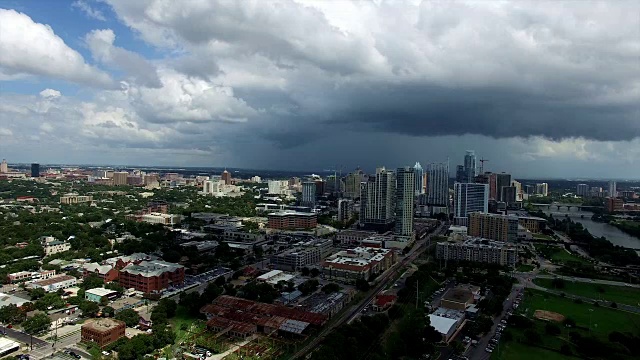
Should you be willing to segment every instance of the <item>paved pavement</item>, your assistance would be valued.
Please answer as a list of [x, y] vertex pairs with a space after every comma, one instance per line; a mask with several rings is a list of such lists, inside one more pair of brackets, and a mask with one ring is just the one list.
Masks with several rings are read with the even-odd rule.
[[568, 281], [585, 282], [593, 283], [598, 284], [618, 286], [625, 286], [629, 287], [640, 288], [640, 284], [630, 284], [622, 282], [616, 281], [605, 280], [585, 278], [565, 276], [559, 275], [537, 275], [537, 278], [548, 278], [546, 279], [560, 278]]
[[[32, 338], [31, 336], [23, 332], [12, 329], [7, 328], [3, 326], [0, 326], [0, 331], [6, 333], [6, 336], [19, 342], [26, 344], [31, 344]], [[36, 337], [33, 337], [33, 343], [34, 347], [39, 346], [43, 346], [48, 344], [47, 342]]]

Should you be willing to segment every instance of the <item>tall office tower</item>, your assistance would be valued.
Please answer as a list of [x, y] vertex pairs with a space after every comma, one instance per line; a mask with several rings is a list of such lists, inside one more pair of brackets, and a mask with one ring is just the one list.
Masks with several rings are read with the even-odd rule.
[[579, 184], [577, 185], [576, 194], [577, 196], [581, 196], [585, 197], [589, 195], [589, 188], [588, 184]]
[[334, 174], [335, 175], [330, 175], [326, 177], [325, 184], [325, 192], [332, 194], [338, 193], [340, 190], [340, 185], [338, 176]]
[[40, 175], [40, 165], [37, 163], [32, 163], [31, 166], [31, 177], [39, 177]]
[[530, 195], [535, 194], [535, 190], [536, 190], [535, 186], [531, 185], [525, 185], [525, 188], [524, 193], [527, 193], [525, 194]]
[[520, 202], [524, 200], [523, 199], [522, 184], [521, 183], [513, 179], [511, 184], [514, 188], [515, 186], [516, 196], [516, 202]]
[[401, 236], [411, 236], [413, 233], [413, 219], [414, 207], [415, 187], [416, 183], [415, 178], [415, 169], [410, 167], [405, 167], [403, 168], [398, 168], [396, 174], [395, 214], [395, 234]]
[[221, 175], [221, 180], [225, 182], [223, 183], [226, 185], [231, 185], [231, 173], [230, 173], [225, 169]]
[[354, 201], [350, 199], [340, 199], [338, 202], [338, 209], [337, 220], [340, 221], [345, 222], [349, 220], [353, 217], [354, 207]]
[[608, 193], [609, 197], [615, 198], [617, 195], [616, 181], [609, 181], [608, 184], [609, 191]]
[[497, 174], [493, 173], [489, 173], [488, 176], [489, 194], [489, 198], [493, 200], [498, 200], [500, 195], [499, 194], [499, 190], [497, 186]]
[[485, 184], [489, 184], [489, 180], [491, 173], [486, 172], [482, 174], [478, 174], [472, 182], [476, 183]]
[[470, 213], [469, 216], [468, 235], [492, 240], [508, 242], [514, 242], [517, 240], [519, 220], [517, 216], [482, 213], [476, 212], [478, 213]]
[[516, 187], [514, 186], [504, 186], [502, 187], [501, 196], [501, 201], [507, 204], [513, 204], [516, 202], [517, 198], [517, 194]]
[[313, 180], [315, 181], [316, 186], [315, 188], [316, 196], [322, 196], [325, 192], [325, 188], [326, 184], [324, 180], [320, 179]]
[[113, 185], [127, 185], [127, 182], [128, 172], [114, 172], [113, 175], [112, 180], [113, 178]]
[[415, 194], [416, 196], [420, 194], [424, 193], [424, 171], [420, 163], [416, 162], [414, 166], [415, 180]]
[[428, 205], [444, 206], [448, 208], [449, 204], [449, 188], [448, 184], [449, 180], [449, 170], [448, 163], [433, 163], [427, 165], [428, 182], [427, 191], [427, 201]]
[[503, 191], [503, 187], [507, 187], [511, 186], [511, 174], [501, 173], [500, 174], [496, 174], [496, 186], [497, 196], [496, 200], [506, 202], [506, 200], [502, 198]]
[[457, 165], [456, 168], [456, 182], [463, 183], [464, 183], [468, 182], [466, 176], [464, 165]]
[[316, 181], [307, 181], [302, 184], [302, 199], [301, 204], [302, 206], [315, 207], [316, 197]]
[[8, 173], [8, 165], [6, 159], [3, 159], [1, 164], [0, 165], [0, 173]]
[[376, 169], [376, 175], [368, 178], [366, 182], [361, 183], [361, 190], [360, 199], [361, 203], [360, 214], [360, 222], [362, 226], [383, 229], [388, 229], [394, 220], [394, 207], [395, 185], [396, 185], [394, 173], [383, 168]]
[[538, 194], [546, 197], [547, 195], [548, 197], [548, 184], [546, 183], [537, 183], [536, 186], [536, 194]]
[[344, 197], [350, 198], [352, 199], [356, 199], [360, 197], [360, 186], [363, 179], [363, 173], [360, 169], [356, 169], [356, 171], [348, 174], [345, 178], [345, 186]]
[[489, 189], [489, 185], [485, 184], [467, 183], [454, 183], [454, 224], [466, 226], [468, 223], [468, 214], [475, 212], [488, 212]]
[[466, 153], [464, 160], [464, 166], [466, 177], [466, 182], [470, 182], [474, 180], [477, 173], [477, 169], [476, 156], [474, 151], [469, 149]]

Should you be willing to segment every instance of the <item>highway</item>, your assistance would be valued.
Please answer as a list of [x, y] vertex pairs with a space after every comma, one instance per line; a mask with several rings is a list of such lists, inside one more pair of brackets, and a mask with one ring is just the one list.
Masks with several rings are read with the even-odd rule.
[[353, 305], [346, 311], [342, 313], [338, 319], [335, 319], [328, 325], [311, 341], [292, 356], [291, 359], [297, 359], [311, 353], [322, 341], [329, 333], [339, 326], [346, 322], [348, 323], [354, 320], [367, 305], [372, 301], [375, 296], [400, 274], [405, 270], [406, 266], [416, 259], [430, 244], [431, 237], [442, 233], [444, 225], [440, 225], [437, 229], [422, 240], [418, 240], [414, 246], [404, 258], [399, 262], [395, 264], [378, 278], [378, 282], [365, 298], [358, 303]]

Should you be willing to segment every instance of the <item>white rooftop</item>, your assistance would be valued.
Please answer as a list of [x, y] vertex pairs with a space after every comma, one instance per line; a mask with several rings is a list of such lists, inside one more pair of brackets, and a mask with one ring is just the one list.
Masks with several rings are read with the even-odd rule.
[[107, 289], [105, 288], [95, 288], [87, 290], [84, 292], [87, 293], [92, 294], [98, 296], [107, 296], [111, 294], [116, 292], [117, 291]]
[[457, 320], [455, 319], [444, 317], [432, 314], [429, 315], [431, 325], [440, 333], [444, 335], [449, 334], [452, 328], [456, 326]]

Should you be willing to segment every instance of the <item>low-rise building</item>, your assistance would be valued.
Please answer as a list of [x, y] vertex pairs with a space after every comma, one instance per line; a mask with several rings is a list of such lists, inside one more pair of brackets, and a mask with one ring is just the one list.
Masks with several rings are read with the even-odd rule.
[[468, 215], [468, 235], [478, 237], [499, 241], [510, 242], [514, 242], [517, 240], [518, 232], [518, 226], [519, 220], [517, 216], [506, 215], [486, 213], [475, 212]]
[[0, 293], [0, 308], [11, 305], [16, 305], [14, 306], [20, 307], [25, 304], [30, 302], [30, 301], [10, 294]]
[[126, 325], [123, 321], [107, 318], [99, 319], [83, 324], [81, 328], [81, 340], [84, 342], [89, 343], [93, 342], [102, 348], [112, 343], [125, 336]]
[[448, 241], [436, 243], [436, 259], [455, 261], [468, 261], [501, 264], [502, 266], [515, 267], [517, 259], [517, 248], [516, 244], [495, 241], [467, 236], [463, 241]]
[[377, 233], [371, 231], [349, 230], [343, 230], [338, 233], [336, 237], [337, 242], [343, 245], [359, 245], [363, 240]]
[[519, 225], [525, 228], [530, 232], [534, 234], [540, 233], [546, 226], [546, 219], [538, 217], [526, 216], [518, 216]]
[[280, 270], [273, 270], [257, 277], [256, 280], [260, 282], [264, 282], [272, 284], [278, 284], [281, 280], [286, 282], [293, 279], [296, 275], [289, 274], [284, 272]]
[[118, 270], [109, 264], [87, 263], [82, 265], [83, 273], [83, 279], [91, 275], [94, 275], [103, 280], [103, 282], [109, 282], [117, 280], [119, 276]]
[[118, 293], [113, 290], [102, 288], [95, 288], [93, 289], [89, 289], [85, 291], [85, 299], [97, 303], [101, 303], [105, 298], [109, 300], [113, 300], [117, 297]]
[[77, 284], [77, 280], [75, 277], [68, 275], [61, 275], [44, 280], [41, 280], [33, 282], [27, 285], [27, 288], [36, 289], [41, 288], [47, 292], [54, 292], [60, 289], [64, 289], [75, 286]]
[[614, 197], [607, 197], [605, 200], [605, 208], [607, 212], [611, 213], [621, 211], [625, 210], [624, 209], [624, 203], [623, 199]]
[[372, 275], [382, 273], [392, 266], [396, 260], [395, 252], [389, 249], [362, 247], [341, 251], [333, 255], [323, 262], [322, 267], [325, 278], [337, 280], [352, 283], [359, 279], [368, 280]]
[[282, 211], [273, 213], [267, 215], [268, 219], [268, 228], [282, 230], [311, 229], [317, 227], [317, 215], [314, 213], [309, 213], [293, 211]]
[[303, 267], [319, 263], [320, 262], [331, 253], [333, 241], [326, 239], [316, 239], [313, 240], [296, 244], [294, 248], [275, 255], [271, 256], [270, 261], [271, 265], [276, 269], [294, 271], [298, 271]]
[[144, 261], [137, 264], [132, 263], [120, 270], [119, 277], [119, 283], [126, 288], [133, 288], [144, 293], [158, 292], [166, 289], [174, 285], [180, 285], [184, 283], [185, 271], [182, 265], [156, 260]]
[[67, 194], [64, 194], [66, 195], [60, 197], [60, 204], [74, 204], [92, 202], [93, 200], [93, 196], [85, 196], [79, 195], [75, 193], [71, 193]]
[[40, 239], [46, 257], [55, 254], [65, 252], [71, 249], [71, 245], [66, 242], [60, 241], [50, 236], [45, 236]]
[[465, 313], [462, 311], [442, 308], [438, 308], [435, 312], [429, 315], [430, 323], [442, 336], [442, 340], [445, 344], [450, 342], [457, 331], [463, 323], [465, 318]]
[[32, 272], [30, 271], [19, 271], [21, 272], [12, 273], [7, 275], [7, 279], [9, 283], [16, 283], [24, 281], [31, 280], [32, 278]]
[[153, 224], [161, 224], [167, 226], [175, 225], [180, 223], [181, 219], [181, 215], [167, 214], [155, 212], [149, 214], [145, 214], [141, 216], [141, 221]]

